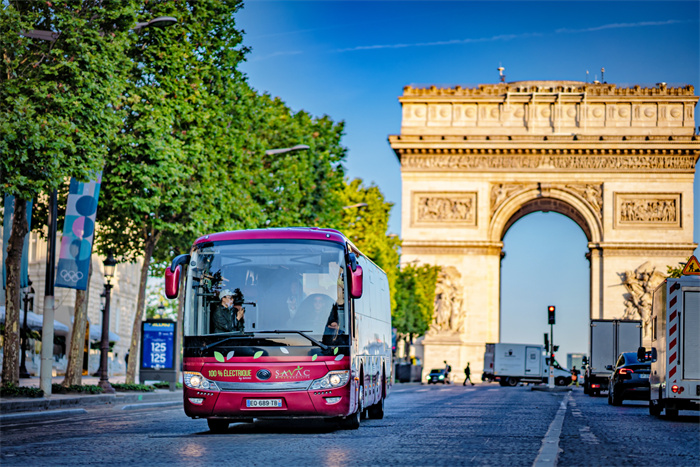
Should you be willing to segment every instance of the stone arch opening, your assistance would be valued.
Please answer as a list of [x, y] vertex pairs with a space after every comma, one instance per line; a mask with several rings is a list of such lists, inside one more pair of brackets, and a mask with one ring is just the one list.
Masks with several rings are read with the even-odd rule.
[[580, 185], [544, 186], [540, 184], [533, 184], [525, 187], [511, 187], [512, 193], [500, 201], [496, 197], [496, 204], [492, 208], [493, 212], [489, 228], [489, 237], [491, 241], [501, 243], [507, 231], [517, 220], [530, 213], [539, 211], [550, 212], [557, 212], [570, 218], [580, 226], [589, 242], [594, 244], [602, 241], [602, 217], [599, 204], [600, 194], [599, 187], [591, 185]]
[[525, 202], [521, 208], [516, 211], [505, 224], [500, 238], [501, 242], [505, 238], [506, 234], [513, 224], [523, 217], [534, 212], [556, 212], [566, 216], [575, 222], [583, 231], [588, 241], [592, 241], [592, 234], [591, 229], [583, 215], [573, 207], [564, 201], [554, 198], [538, 198]]

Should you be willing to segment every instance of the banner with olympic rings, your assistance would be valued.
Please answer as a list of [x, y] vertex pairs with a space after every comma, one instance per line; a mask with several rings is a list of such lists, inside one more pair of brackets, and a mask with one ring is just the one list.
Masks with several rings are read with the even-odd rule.
[[75, 178], [71, 178], [64, 227], [57, 269], [55, 286], [80, 290], [86, 290], [95, 228], [95, 223], [102, 172], [96, 174], [96, 178], [86, 183], [78, 182]]
[[[9, 242], [14, 214], [15, 197], [10, 195], [4, 197], [3, 244], [2, 265], [2, 286], [6, 289], [6, 272], [5, 265], [7, 254], [6, 248]], [[31, 227], [32, 200], [27, 202], [26, 211], [28, 227], [28, 232], [25, 237], [22, 251], [20, 280], [20, 288], [28, 287], [28, 262], [29, 234]]]

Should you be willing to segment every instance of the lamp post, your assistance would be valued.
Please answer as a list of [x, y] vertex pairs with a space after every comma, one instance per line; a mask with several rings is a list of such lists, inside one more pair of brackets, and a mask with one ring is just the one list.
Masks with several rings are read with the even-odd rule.
[[165, 307], [163, 303], [162, 302], [157, 306], [158, 314], [159, 318], [162, 319], [164, 318], [165, 311]]
[[102, 388], [105, 393], [114, 393], [115, 391], [110, 384], [108, 380], [108, 362], [109, 340], [110, 298], [112, 285], [110, 281], [114, 275], [117, 262], [110, 251], [107, 258], [104, 262], [104, 275], [106, 282], [104, 288], [105, 302], [103, 312], [103, 318], [101, 338], [100, 371], [100, 378], [98, 386]]
[[300, 144], [292, 147], [286, 148], [282, 148], [270, 149], [265, 151], [265, 155], [275, 155], [282, 154], [299, 150], [307, 150], [311, 148], [307, 145]]
[[33, 310], [34, 290], [32, 286], [32, 281], [28, 279], [28, 286], [25, 290], [23, 299], [24, 305], [23, 335], [21, 345], [21, 349], [20, 378], [30, 378], [30, 375], [26, 368], [26, 356], [28, 336], [27, 316], [29, 308], [28, 305], [31, 300]]

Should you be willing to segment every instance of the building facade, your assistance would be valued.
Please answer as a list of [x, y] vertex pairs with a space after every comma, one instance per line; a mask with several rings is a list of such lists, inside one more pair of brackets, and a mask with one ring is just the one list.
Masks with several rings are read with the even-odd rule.
[[465, 88], [407, 87], [399, 99], [402, 106], [401, 133], [388, 138], [400, 162], [402, 178], [402, 261], [442, 265], [436, 298], [435, 319], [422, 344], [424, 369], [441, 367], [445, 359], [458, 368], [469, 362], [475, 375], [483, 370], [484, 343], [499, 341], [500, 311], [500, 272], [504, 235], [517, 220], [534, 211], [554, 211], [570, 217], [581, 227], [588, 240], [590, 271], [590, 318], [623, 318], [644, 320], [646, 340], [652, 289], [664, 278], [667, 265], [687, 260], [697, 246], [693, 241], [693, 179], [700, 146], [695, 130], [694, 110], [698, 99], [692, 86], [668, 88], [663, 82], [651, 88], [618, 88], [615, 84], [566, 81], [526, 81]]

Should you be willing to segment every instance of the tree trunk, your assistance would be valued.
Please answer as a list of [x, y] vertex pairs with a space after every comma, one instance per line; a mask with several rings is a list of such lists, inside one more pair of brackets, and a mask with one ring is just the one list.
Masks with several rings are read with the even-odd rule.
[[91, 258], [89, 267], [86, 290], [76, 290], [76, 298], [74, 308], [74, 319], [65, 378], [62, 384], [65, 387], [82, 384], [82, 376], [85, 340], [90, 282], [93, 270]]
[[142, 266], [140, 280], [139, 291], [136, 311], [133, 324], [131, 341], [129, 349], [129, 361], [127, 366], [126, 383], [134, 385], [137, 366], [141, 359], [139, 357], [139, 349], [141, 334], [142, 319], [145, 307], [146, 290], [149, 266], [160, 235], [158, 234], [148, 238], [145, 244], [144, 253], [144, 262]]
[[[20, 343], [20, 287], [21, 263], [24, 240], [28, 230], [26, 206], [26, 201], [15, 195], [14, 215], [7, 247], [6, 272], [6, 292], [5, 327], [3, 351], [2, 383], [5, 387], [10, 384], [19, 385]], [[52, 345], [51, 342], [45, 345]]]

